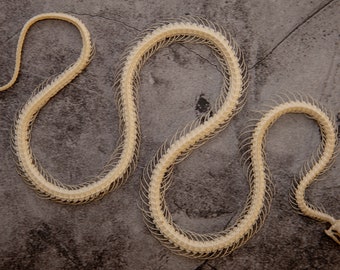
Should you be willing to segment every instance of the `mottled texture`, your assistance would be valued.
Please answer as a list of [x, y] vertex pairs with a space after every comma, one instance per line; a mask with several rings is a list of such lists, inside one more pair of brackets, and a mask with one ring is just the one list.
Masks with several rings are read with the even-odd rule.
[[[0, 269], [269, 269], [330, 269], [337, 269], [340, 263], [339, 248], [323, 231], [328, 226], [295, 214], [288, 202], [288, 193], [291, 180], [318, 145], [320, 136], [314, 122], [302, 116], [286, 115], [274, 125], [269, 133], [266, 147], [268, 162], [272, 172], [276, 189], [271, 211], [262, 229], [252, 240], [229, 256], [209, 261], [191, 260], [174, 255], [155, 240], [144, 226], [138, 204], [139, 182], [143, 168], [163, 141], [214, 103], [218, 95], [221, 78], [216, 61], [209, 49], [195, 45], [173, 45], [160, 51], [149, 60], [141, 72], [140, 113], [142, 132], [142, 143], [138, 168], [125, 185], [97, 202], [81, 206], [67, 206], [40, 199], [18, 176], [10, 145], [11, 127], [17, 111], [28, 98], [36, 86], [46, 78], [61, 71], [77, 58], [81, 47], [79, 35], [74, 27], [66, 23], [57, 21], [45, 21], [36, 25], [29, 34], [25, 47], [21, 75], [13, 88], [0, 94]], [[242, 209], [248, 190], [248, 185], [239, 162], [238, 135], [254, 115], [252, 111], [260, 109], [278, 94], [298, 92], [310, 95], [326, 106], [337, 117], [340, 126], [339, 25], [340, 6], [338, 1], [266, 1], [235, 0], [231, 1], [202, 0], [142, 1], [81, 1], [8, 1], [0, 0], [0, 85], [9, 79], [13, 65], [18, 32], [27, 20], [38, 13], [54, 11], [71, 13], [81, 19], [89, 29], [96, 45], [96, 55], [86, 71], [47, 104], [38, 117], [33, 128], [32, 142], [34, 153], [49, 172], [66, 183], [80, 183], [99, 172], [115, 147], [118, 136], [118, 116], [114, 102], [113, 75], [124, 49], [140, 30], [161, 19], [189, 14], [203, 16], [223, 26], [231, 33], [245, 53], [251, 77], [247, 104], [243, 110], [219, 136], [192, 154], [186, 161], [176, 167], [173, 185], [167, 194], [167, 201], [176, 222], [185, 228], [200, 232], [218, 231], [233, 221]], [[340, 162], [339, 157], [325, 176], [308, 190], [308, 198], [339, 218], [340, 186], [339, 182]]]

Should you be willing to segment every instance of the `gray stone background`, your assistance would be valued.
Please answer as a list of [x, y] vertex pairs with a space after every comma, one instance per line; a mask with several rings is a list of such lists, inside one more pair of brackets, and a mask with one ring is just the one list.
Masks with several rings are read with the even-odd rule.
[[[60, 72], [78, 58], [81, 45], [80, 35], [72, 25], [58, 21], [44, 21], [34, 26], [28, 35], [25, 46], [21, 73], [18, 81], [13, 88], [0, 94], [0, 269], [271, 269], [340, 269], [339, 246], [323, 232], [327, 225], [296, 214], [289, 204], [288, 193], [291, 180], [319, 143], [319, 132], [315, 123], [301, 115], [286, 115], [273, 126], [268, 135], [266, 151], [276, 187], [276, 192], [270, 214], [260, 232], [245, 245], [226, 257], [207, 261], [187, 259], [173, 254], [154, 239], [143, 224], [141, 213], [137, 206], [139, 202], [139, 182], [143, 168], [163, 141], [186, 123], [197, 117], [196, 105], [201, 94], [212, 105], [218, 96], [221, 78], [216, 61], [208, 48], [192, 45], [173, 45], [160, 51], [147, 62], [141, 74], [140, 101], [140, 113], [142, 132], [141, 152], [137, 169], [124, 186], [106, 196], [100, 201], [80, 206], [67, 206], [41, 199], [17, 176], [15, 163], [10, 148], [10, 130], [17, 111], [23, 105], [37, 85], [50, 76]], [[230, 31], [244, 52], [249, 69], [250, 81], [248, 100], [244, 109], [219, 136], [196, 151], [175, 170], [174, 183], [167, 195], [167, 201], [176, 222], [182, 226], [200, 232], [220, 231], [241, 212], [248, 190], [247, 182], [239, 162], [238, 135], [253, 116], [252, 110], [260, 109], [278, 94], [297, 92], [311, 95], [336, 115], [340, 113], [339, 60], [339, 1], [249, 0], [218, 1], [214, 0], [125, 1], [121, 0], [31, 1], [8, 1], [0, 0], [0, 84], [7, 82], [13, 69], [15, 49], [19, 31], [25, 22], [36, 14], [55, 11], [73, 14], [84, 22], [92, 34], [96, 47], [95, 57], [86, 70], [43, 108], [33, 127], [32, 144], [34, 152], [46, 169], [53, 175], [66, 183], [80, 183], [99, 172], [114, 149], [118, 134], [118, 119], [114, 100], [113, 75], [123, 50], [140, 30], [161, 19], [188, 14], [206, 17]], [[339, 182], [340, 162], [339, 157], [321, 182], [316, 182], [306, 194], [315, 204], [323, 207], [336, 217], [340, 217], [340, 186]]]

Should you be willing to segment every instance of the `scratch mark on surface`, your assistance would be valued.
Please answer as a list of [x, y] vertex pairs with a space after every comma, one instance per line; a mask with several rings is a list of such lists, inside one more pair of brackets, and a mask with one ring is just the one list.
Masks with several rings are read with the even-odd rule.
[[302, 26], [319, 13], [334, 2], [336, 0], [331, 0], [320, 6], [310, 14], [301, 22], [298, 24], [281, 39], [263, 58], [258, 61], [251, 67], [250, 66], [250, 70], [254, 68], [260, 64], [270, 56], [280, 45], [284, 42], [295, 32]]
[[215, 67], [218, 72], [222, 75], [223, 75], [221, 71], [218, 66], [219, 65], [217, 65], [213, 63], [208, 59], [192, 49], [191, 49], [186, 46], [182, 44], [178, 44], [183, 47], [189, 51], [200, 57], [202, 59], [209, 63], [211, 65]]
[[112, 21], [121, 24], [127, 28], [131, 29], [138, 32], [141, 32], [141, 30], [124, 22], [113, 18], [108, 18], [110, 17], [103, 16], [99, 14], [95, 14], [81, 13], [69, 12], [71, 11], [67, 12], [67, 13], [75, 15], [83, 16], [87, 16], [97, 18], [103, 18], [101, 19]]
[[205, 260], [204, 262], [199, 265], [199, 266], [194, 269], [196, 270], [203, 270], [203, 267], [207, 264], [208, 260]]
[[1, 47], [1, 48], [5, 47], [5, 46], [7, 43], [21, 32], [21, 29], [20, 29], [16, 31], [4, 41]]

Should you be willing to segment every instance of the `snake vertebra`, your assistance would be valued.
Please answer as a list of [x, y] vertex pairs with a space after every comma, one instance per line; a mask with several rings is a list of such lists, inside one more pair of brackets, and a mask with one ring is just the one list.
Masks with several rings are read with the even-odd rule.
[[142, 200], [142, 209], [146, 224], [153, 235], [164, 245], [177, 254], [197, 258], [214, 258], [228, 254], [245, 243], [259, 230], [269, 210], [272, 196], [272, 184], [264, 157], [264, 143], [266, 134], [271, 125], [281, 116], [288, 113], [303, 113], [314, 119], [319, 125], [322, 136], [322, 143], [317, 154], [302, 173], [301, 180], [296, 182], [293, 189], [293, 202], [303, 215], [332, 224], [326, 233], [340, 245], [340, 221], [305, 201], [305, 190], [317, 177], [326, 170], [334, 156], [337, 143], [336, 127], [323, 108], [317, 105], [314, 100], [300, 99], [284, 102], [265, 113], [245, 141], [243, 149], [246, 155], [245, 162], [247, 166], [250, 185], [250, 192], [242, 213], [232, 226], [218, 233], [201, 234], [182, 229], [174, 223], [165, 201], [164, 196], [171, 183], [174, 166], [183, 160], [195, 149], [217, 134], [226, 127], [230, 120], [243, 106], [245, 99], [248, 82], [247, 68], [241, 51], [231, 37], [220, 27], [204, 19], [193, 17], [186, 17], [157, 24], [142, 33], [126, 51], [122, 59], [122, 63], [117, 72], [114, 85], [118, 90], [116, 96], [120, 113], [120, 123], [122, 134], [118, 147], [109, 164], [114, 167], [98, 180], [75, 186], [65, 185], [44, 172], [32, 153], [29, 142], [31, 126], [36, 115], [49, 99], [80, 73], [90, 60], [92, 48], [89, 34], [85, 27], [78, 19], [64, 14], [50, 13], [36, 16], [26, 24], [19, 38], [16, 67], [13, 77], [9, 83], [0, 89], [5, 90], [13, 84], [18, 74], [21, 53], [24, 37], [30, 26], [37, 21], [45, 19], [59, 19], [69, 21], [80, 30], [83, 40], [83, 51], [77, 62], [64, 72], [53, 79], [39, 92], [31, 98], [20, 112], [15, 124], [14, 149], [19, 161], [19, 166], [28, 182], [41, 194], [59, 202], [70, 203], [84, 203], [104, 195], [123, 182], [135, 167], [140, 142], [137, 97], [140, 70], [149, 57], [159, 49], [176, 42], [188, 42], [206, 45], [213, 50], [222, 67], [223, 83], [221, 94], [214, 108], [188, 125], [171, 139], [163, 144], [144, 171], [140, 193]]

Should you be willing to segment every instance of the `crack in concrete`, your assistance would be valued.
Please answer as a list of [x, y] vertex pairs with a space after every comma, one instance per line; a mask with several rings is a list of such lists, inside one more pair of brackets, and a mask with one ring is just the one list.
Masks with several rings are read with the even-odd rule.
[[217, 270], [217, 268], [212, 265], [208, 263], [206, 264], [213, 270]]
[[200, 58], [204, 60], [212, 66], [214, 66], [219, 73], [223, 76], [222, 72], [221, 71], [218, 66], [219, 65], [217, 65], [213, 63], [208, 59], [192, 49], [189, 48], [183, 44], [178, 44], [183, 47], [189, 51], [200, 57]]
[[265, 60], [271, 55], [272, 55], [275, 50], [283, 43], [295, 32], [301, 27], [305, 24], [311, 19], [323, 10], [334, 2], [336, 1], [334, 0], [330, 0], [320, 6], [310, 14], [301, 22], [298, 24], [290, 31], [273, 47], [263, 58], [258, 61], [251, 67], [248, 69], [250, 70], [254, 68], [260, 64]]
[[205, 261], [204, 259], [204, 262], [199, 265], [194, 269], [196, 270], [202, 270], [204, 266], [205, 266], [208, 262], [207, 258]]
[[[107, 17], [97, 14], [90, 14], [82, 13], [68, 12], [68, 13], [77, 15], [81, 16], [85, 16], [96, 17], [122, 24], [123, 25], [128, 28], [132, 29], [138, 32], [142, 32], [142, 30], [128, 24], [122, 21], [115, 19]], [[208, 59], [201, 55], [197, 52], [185, 46], [184, 44], [179, 44], [183, 47], [189, 51], [192, 52], [209, 63], [210, 65], [214, 66], [221, 75], [223, 75], [221, 71], [216, 64], [214, 64]]]
[[99, 14], [95, 14], [81, 13], [72, 12], [68, 11], [67, 13], [75, 15], [83, 16], [87, 16], [97, 18], [103, 18], [101, 19], [112, 21], [121, 24], [127, 28], [140, 32], [141, 32], [141, 30], [122, 21], [112, 18], [107, 17]]
[[[34, 77], [38, 78], [42, 80], [44, 80], [47, 78], [37, 74], [35, 74], [20, 66], [20, 73], [24, 74], [31, 75]], [[9, 57], [2, 55], [1, 58], [11, 61], [12, 59]], [[9, 77], [11, 77], [8, 80], [12, 77], [14, 66], [10, 73]], [[30, 68], [30, 65], [27, 66]], [[6, 82], [4, 84], [8, 81], [6, 79]], [[20, 74], [19, 75], [20, 77]]]
[[218, 269], [209, 263], [208, 262], [209, 260], [207, 259], [205, 260], [199, 265], [194, 269], [197, 270], [203, 270], [204, 265], [205, 266], [207, 266], [212, 270], [216, 270]]
[[6, 44], [17, 35], [21, 32], [21, 29], [18, 30], [13, 33], [15, 34], [13, 34], [6, 39], [8, 40], [5, 40], [2, 46], [1, 47], [1, 48], [5, 47]]

